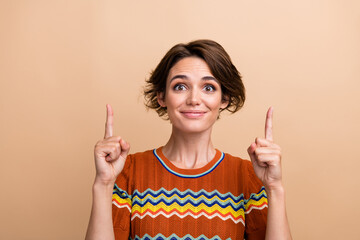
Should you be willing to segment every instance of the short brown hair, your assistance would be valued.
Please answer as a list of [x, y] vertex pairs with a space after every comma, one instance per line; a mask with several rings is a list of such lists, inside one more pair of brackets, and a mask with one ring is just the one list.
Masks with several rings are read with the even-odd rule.
[[188, 57], [198, 57], [204, 60], [209, 67], [211, 72], [220, 83], [224, 102], [228, 101], [228, 106], [220, 111], [227, 110], [232, 113], [234, 113], [240, 109], [244, 104], [245, 98], [245, 89], [240, 74], [236, 68], [232, 63], [230, 57], [221, 45], [214, 41], [210, 40], [197, 40], [187, 43], [189, 44], [178, 44], [171, 48], [152, 72], [150, 78], [145, 82], [147, 83], [144, 92], [145, 104], [148, 108], [155, 109], [160, 117], [167, 115], [167, 109], [159, 104], [157, 99], [158, 93], [163, 93], [165, 98], [166, 81], [170, 70], [179, 60]]

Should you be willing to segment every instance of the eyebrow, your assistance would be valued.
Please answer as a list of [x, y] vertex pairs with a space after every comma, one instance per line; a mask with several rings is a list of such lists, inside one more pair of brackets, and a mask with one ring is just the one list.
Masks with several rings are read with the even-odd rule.
[[[175, 79], [179, 78], [182, 79], [187, 80], [189, 79], [188, 76], [184, 75], [176, 75], [170, 79], [170, 83]], [[203, 79], [202, 80], [206, 81], [213, 80], [217, 82], [218, 82], [218, 80], [212, 76], [205, 76], [201, 78]]]

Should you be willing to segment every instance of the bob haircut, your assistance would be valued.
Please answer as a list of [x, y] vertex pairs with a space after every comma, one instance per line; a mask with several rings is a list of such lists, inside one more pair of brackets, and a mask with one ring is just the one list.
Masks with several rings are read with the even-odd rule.
[[171, 48], [162, 59], [155, 69], [151, 73], [151, 77], [146, 81], [146, 85], [144, 92], [145, 104], [147, 108], [155, 109], [159, 116], [167, 119], [167, 111], [166, 107], [162, 107], [158, 102], [158, 93], [162, 93], [165, 99], [166, 83], [170, 69], [180, 60], [187, 57], [198, 57], [204, 60], [207, 64], [211, 72], [219, 82], [221, 87], [223, 101], [228, 101], [228, 104], [226, 108], [220, 110], [220, 111], [227, 110], [232, 113], [234, 113], [240, 109], [244, 104], [245, 98], [245, 89], [240, 74], [236, 68], [232, 63], [230, 57], [221, 45], [214, 41], [205, 39], [203, 40], [197, 40], [184, 44], [180, 43]]

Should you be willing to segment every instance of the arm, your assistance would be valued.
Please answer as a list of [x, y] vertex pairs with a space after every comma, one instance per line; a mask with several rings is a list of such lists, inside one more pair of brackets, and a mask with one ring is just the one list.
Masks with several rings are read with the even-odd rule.
[[250, 145], [248, 152], [252, 162], [254, 170], [257, 176], [264, 184], [268, 199], [268, 214], [267, 219], [266, 238], [264, 239], [271, 240], [292, 239], [286, 213], [285, 200], [285, 193], [282, 182], [281, 163], [281, 150], [279, 146], [273, 142], [272, 131], [272, 115], [273, 109], [269, 108], [266, 118], [265, 131], [265, 138], [256, 138], [255, 142]]
[[107, 117], [105, 129], [105, 136], [103, 140], [97, 142], [94, 150], [94, 154], [96, 170], [96, 175], [92, 190], [93, 194], [93, 200], [92, 209], [86, 236], [86, 240], [115, 239], [113, 227], [112, 214], [112, 194], [115, 181], [117, 177], [122, 170], [124, 166], [130, 147], [120, 136], [113, 137], [113, 112], [111, 106], [107, 104]]
[[285, 201], [285, 194], [284, 189], [285, 188], [281, 187], [277, 189], [266, 190], [268, 198], [268, 215], [267, 220], [266, 239], [292, 239], [289, 226], [286, 212]]
[[91, 214], [86, 236], [86, 240], [97, 239], [115, 239], [113, 230], [112, 215], [112, 197], [113, 185], [107, 185], [100, 182], [95, 182], [92, 191], [93, 196], [93, 200]]

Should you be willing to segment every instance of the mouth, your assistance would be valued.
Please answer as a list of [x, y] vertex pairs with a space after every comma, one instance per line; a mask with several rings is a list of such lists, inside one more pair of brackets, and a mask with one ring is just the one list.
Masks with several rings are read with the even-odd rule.
[[180, 111], [181, 114], [187, 118], [194, 119], [203, 117], [206, 113], [205, 111], [193, 111], [189, 110], [191, 111]]

